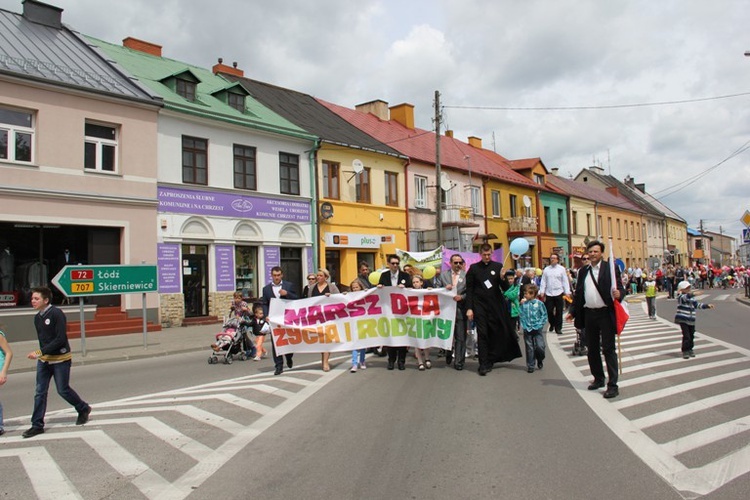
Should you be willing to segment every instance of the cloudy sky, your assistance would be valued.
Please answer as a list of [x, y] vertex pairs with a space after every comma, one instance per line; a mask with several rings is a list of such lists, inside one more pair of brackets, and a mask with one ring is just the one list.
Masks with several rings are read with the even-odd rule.
[[[484, 146], [512, 159], [540, 156], [548, 168], [559, 167], [561, 175], [572, 175], [595, 163], [620, 179], [630, 176], [697, 228], [702, 218], [705, 229], [740, 237], [740, 219], [750, 202], [750, 102], [750, 58], [742, 54], [750, 49], [750, 8], [741, 0], [522, 0], [306, 0], [249, 1], [245, 0], [48, 0], [64, 10], [63, 21], [83, 33], [117, 43], [128, 35], [161, 44], [165, 56], [209, 68], [222, 56], [226, 64], [236, 60], [246, 76], [302, 91], [348, 107], [374, 99], [415, 104], [417, 127], [432, 128], [434, 91], [440, 90], [445, 124], [462, 140], [471, 135], [482, 137]], [[0, 0], [0, 7], [20, 12], [21, 0]]]

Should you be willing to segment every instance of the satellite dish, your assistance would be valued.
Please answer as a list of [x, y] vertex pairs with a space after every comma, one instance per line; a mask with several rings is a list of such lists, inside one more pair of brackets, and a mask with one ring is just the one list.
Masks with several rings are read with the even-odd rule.
[[362, 172], [364, 168], [363, 162], [362, 161], [358, 159], [354, 159], [352, 163], [352, 167], [354, 174], [358, 174]]
[[442, 171], [440, 178], [440, 186], [443, 191], [449, 191], [452, 187], [450, 179], [447, 173], [443, 172]]
[[527, 208], [531, 207], [531, 199], [529, 196], [525, 195], [524, 194], [522, 201], [523, 201], [523, 205]]

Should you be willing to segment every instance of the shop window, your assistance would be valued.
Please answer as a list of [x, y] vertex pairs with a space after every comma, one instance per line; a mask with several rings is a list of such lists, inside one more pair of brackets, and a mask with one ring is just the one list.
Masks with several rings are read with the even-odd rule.
[[33, 159], [33, 139], [34, 135], [33, 122], [33, 114], [30, 112], [5, 108], [0, 107], [0, 160], [6, 160], [12, 162], [18, 162], [31, 163]]
[[87, 122], [85, 125], [85, 143], [84, 168], [88, 170], [107, 172], [117, 172], [117, 130], [115, 126]]
[[235, 273], [236, 285], [236, 290], [242, 292], [243, 297], [248, 298], [255, 298], [259, 296], [258, 289], [257, 263], [258, 253], [258, 248], [249, 246], [235, 246], [235, 263], [236, 269]]

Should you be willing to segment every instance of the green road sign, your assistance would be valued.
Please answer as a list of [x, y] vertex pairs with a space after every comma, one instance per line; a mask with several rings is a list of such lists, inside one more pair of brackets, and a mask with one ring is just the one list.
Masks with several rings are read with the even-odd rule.
[[67, 265], [53, 278], [52, 282], [66, 297], [85, 296], [117, 295], [131, 293], [145, 293], [158, 292], [157, 266], [153, 265]]

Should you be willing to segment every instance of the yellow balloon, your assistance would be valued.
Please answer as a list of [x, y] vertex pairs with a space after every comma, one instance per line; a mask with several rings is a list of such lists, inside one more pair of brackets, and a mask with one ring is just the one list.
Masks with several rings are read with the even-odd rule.
[[543, 273], [541, 269], [540, 268], [536, 268], [535, 274], [538, 276], [541, 276]]
[[432, 279], [436, 274], [436, 270], [434, 266], [426, 266], [422, 271], [422, 275], [424, 279]]
[[369, 274], [368, 278], [369, 282], [373, 285], [377, 285], [379, 282], [382, 273], [379, 271], [374, 271]]

